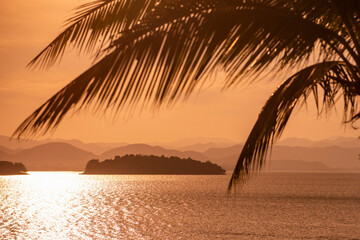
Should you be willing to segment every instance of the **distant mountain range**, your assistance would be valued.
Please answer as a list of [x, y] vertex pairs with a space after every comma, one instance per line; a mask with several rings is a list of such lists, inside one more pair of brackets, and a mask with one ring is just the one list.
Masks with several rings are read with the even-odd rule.
[[83, 170], [86, 163], [89, 160], [98, 156], [88, 151], [85, 151], [66, 143], [61, 143], [49, 143], [43, 144], [39, 146], [10, 153], [0, 150], [0, 159], [4, 161], [18, 162], [22, 162], [26, 167], [29, 171], [36, 170], [52, 170], [65, 171], [70, 170], [79, 171]]
[[[303, 162], [308, 165], [311, 162], [315, 162], [323, 164], [327, 167], [322, 170], [326, 171], [330, 169], [334, 171], [357, 171], [360, 167], [360, 159], [359, 161], [360, 148], [357, 147], [353, 148], [345, 148], [336, 146], [316, 147], [296, 147], [280, 145], [275, 145], [272, 150], [270, 155], [267, 158], [271, 160], [270, 164], [277, 161], [292, 161]], [[238, 158], [242, 145], [236, 145], [228, 148], [212, 148], [205, 152], [204, 155], [214, 158], [214, 162], [222, 166], [226, 169], [233, 169]]]
[[154, 143], [151, 145], [156, 145], [164, 147], [170, 149], [176, 149], [184, 151], [196, 151], [201, 152], [205, 151], [210, 148], [215, 147], [226, 147], [231, 146], [237, 143], [237, 142], [222, 138], [212, 138], [202, 137], [198, 137], [196, 138], [185, 138], [170, 142], [160, 142]]
[[[31, 141], [26, 141], [19, 144], [14, 140], [9, 142], [9, 138], [4, 136], [0, 136], [0, 161], [22, 162], [28, 170], [69, 170], [80, 171], [84, 170], [86, 162], [92, 159], [96, 159], [103, 160], [113, 158], [117, 155], [122, 156], [126, 154], [130, 154], [155, 155], [168, 157], [175, 156], [182, 158], [190, 158], [202, 161], [210, 161], [219, 165], [228, 170], [233, 169], [242, 148], [241, 144], [234, 145], [223, 147], [213, 147], [216, 146], [223, 146], [224, 143], [203, 143], [190, 145], [177, 149], [171, 149], [158, 146], [153, 146], [146, 144], [102, 143], [92, 143], [88, 144], [77, 140], [63, 140], [56, 142], [52, 142], [55, 140]], [[356, 145], [360, 140], [356, 138], [340, 138], [321, 141], [312, 141], [305, 139], [290, 139], [282, 141], [275, 145], [272, 151], [271, 158], [265, 169], [273, 171], [356, 171], [360, 172], [360, 162], [359, 157], [360, 151], [360, 147]], [[337, 141], [340, 144], [350, 143], [347, 147], [334, 145]], [[194, 148], [203, 151], [193, 151]], [[303, 146], [294, 146], [294, 144], [298, 144]]]
[[357, 147], [360, 148], [360, 139], [358, 138], [346, 137], [333, 137], [333, 138], [315, 141], [303, 138], [288, 138], [284, 140], [278, 142], [276, 145], [294, 146], [301, 147], [322, 147], [335, 146], [347, 148], [353, 148]]
[[48, 143], [65, 143], [69, 144], [86, 151], [90, 151], [97, 155], [98, 155], [110, 149], [121, 146], [128, 145], [125, 143], [85, 143], [79, 140], [73, 139], [69, 140], [59, 139], [53, 139], [39, 140], [41, 141], [35, 140], [22, 140], [18, 141], [17, 139], [10, 139], [9, 137], [0, 135], [0, 151], [2, 146], [13, 151], [20, 151], [20, 150], [42, 145]]

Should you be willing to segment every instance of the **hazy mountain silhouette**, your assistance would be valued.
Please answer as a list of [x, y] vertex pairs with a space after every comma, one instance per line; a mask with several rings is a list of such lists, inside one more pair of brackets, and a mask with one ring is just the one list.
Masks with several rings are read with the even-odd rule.
[[48, 143], [55, 143], [59, 142], [66, 143], [70, 144], [76, 147], [96, 154], [99, 155], [105, 151], [106, 151], [115, 147], [126, 145], [126, 143], [85, 143], [79, 140], [75, 139], [65, 140], [67, 139], [56, 139], [34, 140], [22, 140], [18, 141], [17, 139], [11, 139], [10, 141], [10, 137], [0, 135], [0, 146], [5, 147], [6, 149], [18, 151], [25, 149], [32, 148], [36, 146], [39, 146]]
[[238, 154], [234, 155], [230, 155], [225, 157], [217, 158], [209, 158], [212, 160], [209, 160], [221, 166], [225, 169], [229, 171], [232, 171], [234, 169], [236, 162], [238, 159]]
[[336, 138], [325, 139], [321, 141], [318, 141], [315, 146], [319, 147], [326, 146], [337, 146], [347, 148], [351, 148], [356, 147], [360, 148], [360, 140], [359, 138], [341, 137], [334, 137]]
[[[360, 162], [358, 156], [360, 152], [360, 148], [344, 148], [335, 146], [323, 147], [294, 147], [277, 145], [273, 147], [271, 154], [271, 162], [278, 160], [288, 161], [293, 160], [293, 161], [312, 162], [319, 162], [335, 170], [355, 170], [360, 167]], [[214, 162], [222, 166], [228, 170], [233, 168], [238, 158], [238, 151], [242, 149], [242, 145], [236, 145], [228, 148], [213, 148], [206, 151], [203, 154], [209, 158]]]
[[108, 150], [108, 148], [101, 146], [95, 143], [85, 143], [79, 140], [73, 139], [68, 140], [58, 139], [52, 139], [54, 140], [48, 140], [46, 141], [47, 143], [51, 142], [66, 143], [83, 150], [91, 152], [98, 155], [107, 150]]
[[312, 148], [300, 147], [278, 146], [273, 149], [272, 155], [272, 159], [281, 160], [292, 160], [315, 161], [322, 162], [328, 166], [334, 168], [351, 168], [360, 167], [360, 162], [358, 156], [360, 152], [360, 148], [344, 148], [336, 146], [322, 147], [314, 147]]
[[70, 144], [76, 147], [93, 153], [97, 155], [99, 155], [106, 151], [119, 146], [128, 145], [125, 143], [99, 143], [85, 143], [79, 140], [74, 139], [68, 140], [58, 139], [54, 139], [56, 140], [47, 140], [47, 142], [61, 142]]
[[337, 169], [331, 168], [320, 162], [310, 162], [295, 160], [272, 160], [274, 161], [268, 161], [264, 169], [266, 171], [283, 171], [290, 172], [288, 171], [297, 172], [320, 172], [325, 171], [327, 172], [341, 170], [345, 170], [343, 169]]
[[[133, 144], [121, 146], [121, 143], [86, 143], [76, 140], [61, 140], [62, 142], [46, 142], [51, 140], [21, 142], [21, 147], [31, 146], [35, 144], [37, 146], [24, 149], [20, 149], [16, 141], [8, 141], [9, 137], [0, 136], [0, 143], [5, 143], [8, 145], [0, 147], [0, 161], [6, 161], [23, 162], [28, 170], [83, 170], [87, 161], [94, 158], [98, 158], [101, 160], [112, 158], [117, 155], [122, 156], [128, 154], [155, 155], [168, 157], [175, 156], [182, 158], [191, 158], [196, 160], [213, 162], [228, 170], [233, 170], [235, 164], [238, 158], [238, 155], [242, 148], [241, 144], [233, 145], [229, 147], [213, 147], [202, 152], [196, 151], [183, 151], [171, 149], [159, 146], [153, 146], [146, 144]], [[272, 153], [270, 164], [270, 170], [279, 169], [275, 171], [295, 171], [294, 169], [301, 171], [312, 168], [313, 171], [352, 170], [360, 171], [360, 163], [358, 155], [360, 152], [360, 147], [341, 147], [331, 145], [335, 143], [343, 144], [347, 143], [356, 145], [360, 141], [355, 138], [335, 138], [322, 141], [311, 141], [307, 139], [301, 139], [293, 138], [285, 140], [274, 146]], [[184, 148], [187, 149], [192, 149], [196, 148], [203, 149], [218, 143], [198, 143]], [[281, 145], [285, 143], [290, 145], [295, 144], [311, 145], [322, 144], [328, 144], [331, 146], [319, 147], [289, 146]], [[117, 146], [100, 154], [96, 154], [102, 149], [109, 149], [110, 146]], [[281, 162], [283, 166], [278, 166]], [[40, 144], [45, 141], [45, 144]]]
[[78, 148], [67, 143], [55, 142], [44, 144], [10, 154], [0, 149], [0, 160], [13, 161], [20, 161], [24, 163], [28, 170], [32, 171], [35, 170], [63, 170], [61, 171], [70, 170], [75, 170], [73, 171], [84, 170], [87, 161], [94, 158], [107, 159], [118, 155], [122, 156], [128, 154], [132, 154], [155, 155], [159, 156], [163, 155], [167, 157], [174, 156], [185, 158], [190, 157], [197, 160], [204, 161], [210, 160], [207, 157], [200, 153], [192, 151], [183, 152], [176, 150], [170, 150], [157, 146], [152, 146], [144, 144], [133, 144], [121, 147], [115, 148], [105, 152], [99, 156], [91, 152]]
[[83, 150], [66, 143], [48, 143], [21, 151], [10, 156], [10, 160], [17, 162], [22, 162], [26, 166], [28, 170], [55, 170], [60, 171], [71, 170], [78, 171], [83, 170], [86, 163], [89, 159], [96, 157], [96, 155], [92, 153]]
[[189, 150], [194, 151], [198, 151], [197, 149], [191, 148], [185, 149], [189, 146], [191, 146], [201, 144], [215, 143], [217, 145], [208, 147], [224, 147], [233, 145], [237, 142], [227, 139], [223, 138], [219, 138], [199, 137], [194, 137], [192, 138], [185, 138], [177, 140], [176, 141], [155, 143], [154, 145], [158, 145], [162, 146], [166, 148], [177, 149], [186, 151]]
[[13, 150], [30, 148], [41, 144], [39, 141], [33, 140], [19, 141], [15, 139], [10, 140], [10, 137], [6, 136], [0, 135], [0, 145], [5, 148]]
[[164, 155], [165, 157], [176, 156], [182, 158], [187, 158], [189, 157], [198, 160], [200, 160], [205, 161], [209, 159], [201, 153], [193, 151], [186, 151], [184, 152], [176, 150], [171, 150], [158, 146], [153, 146], [145, 144], [132, 144], [128, 145], [116, 148], [110, 150], [105, 152], [98, 157], [101, 159], [105, 159], [112, 158], [115, 156], [122, 156], [128, 154], [154, 155], [159, 156]]
[[200, 143], [188, 145], [180, 148], [177, 148], [182, 151], [191, 151], [204, 152], [211, 148], [223, 148], [228, 147], [233, 145], [234, 144], [225, 143], [213, 142], [210, 142], [206, 143]]
[[22, 150], [24, 150], [19, 148], [20, 149], [10, 149], [3, 146], [0, 146], [0, 151], [1, 151], [8, 154], [13, 154]]
[[235, 155], [239, 155], [239, 151], [242, 149], [243, 145], [239, 144], [228, 147], [222, 148], [211, 148], [204, 152], [202, 153], [206, 156], [212, 158], [223, 158]]
[[360, 140], [359, 138], [351, 137], [334, 137], [332, 138], [315, 141], [304, 138], [288, 138], [278, 142], [275, 146], [283, 145], [287, 146], [308, 147], [323, 147], [336, 146], [346, 148], [353, 148], [357, 147], [360, 148]]
[[10, 159], [10, 156], [11, 150], [7, 150], [7, 148], [3, 147], [1, 147], [0, 150], [0, 161], [5, 160], [6, 160]]
[[293, 138], [288, 138], [281, 141], [277, 142], [275, 146], [283, 145], [288, 146], [298, 146], [307, 147], [311, 147], [319, 141], [313, 141], [305, 138], [301, 138], [291, 137]]

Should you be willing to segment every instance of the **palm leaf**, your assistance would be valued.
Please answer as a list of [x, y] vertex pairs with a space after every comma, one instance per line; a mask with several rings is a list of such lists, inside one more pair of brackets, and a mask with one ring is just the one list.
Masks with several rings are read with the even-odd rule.
[[[320, 113], [321, 109], [327, 111], [334, 107], [337, 94], [342, 91], [344, 102], [344, 116], [345, 120], [351, 118], [357, 110], [359, 98], [358, 84], [351, 76], [351, 72], [348, 65], [343, 62], [333, 61], [324, 62], [310, 66], [298, 72], [285, 81], [274, 93], [268, 100], [262, 110], [242, 150], [230, 181], [228, 190], [231, 190], [236, 183], [244, 181], [253, 171], [258, 171], [264, 164], [268, 150], [272, 145], [281, 135], [294, 108], [300, 103], [304, 103], [312, 92]], [[322, 90], [323, 98], [319, 97]]]
[[[300, 61], [306, 61], [314, 49], [322, 43], [330, 42], [334, 45], [346, 49], [347, 38], [338, 35], [339, 27], [334, 30], [326, 28], [326, 23], [316, 23], [316, 19], [324, 19], [323, 13], [313, 7], [315, 5], [303, 4], [300, 12], [292, 11], [293, 5], [284, 5], [284, 1], [256, 1], [214, 0], [206, 4], [189, 0], [182, 2], [166, 0], [156, 6], [156, 11], [147, 11], [141, 21], [122, 31], [119, 36], [104, 51], [107, 55], [56, 94], [25, 120], [14, 133], [18, 137], [24, 134], [33, 135], [42, 128], [46, 131], [58, 125], [68, 111], [76, 106], [80, 108], [94, 102], [99, 106], [111, 107], [120, 110], [128, 106], [136, 106], [138, 102], [152, 103], [156, 108], [163, 104], [172, 104], [182, 96], [186, 97], [217, 68], [223, 68], [228, 74], [228, 86], [241, 79], [244, 74], [259, 73], [275, 61], [280, 67], [293, 65]], [[39, 55], [47, 61], [54, 60], [59, 52], [56, 47]], [[84, 14], [80, 14], [71, 21], [78, 22], [94, 10], [94, 3], [82, 8]], [[324, 48], [320, 55], [325, 59], [333, 58], [334, 48]], [[90, 21], [84, 28], [94, 28]], [[328, 9], [325, 4], [320, 8], [319, 0], [317, 8]], [[108, 3], [113, 1], [96, 1], [100, 4]], [[59, 43], [61, 49], [66, 43]], [[328, 14], [333, 16], [332, 12], [327, 9]], [[80, 42], [79, 37], [73, 37]], [[106, 13], [95, 16], [102, 16]]]
[[35, 65], [39, 65], [42, 67], [50, 66], [60, 59], [68, 45], [78, 48], [80, 51], [84, 50], [88, 52], [93, 51], [96, 47], [101, 48], [102, 45], [110, 41], [120, 32], [132, 26], [141, 19], [144, 14], [149, 8], [153, 8], [158, 0], [95, 0], [93, 1], [82, 5], [77, 8], [74, 16], [69, 19], [65, 22], [65, 30], [60, 34], [44, 49], [29, 63], [29, 66]]

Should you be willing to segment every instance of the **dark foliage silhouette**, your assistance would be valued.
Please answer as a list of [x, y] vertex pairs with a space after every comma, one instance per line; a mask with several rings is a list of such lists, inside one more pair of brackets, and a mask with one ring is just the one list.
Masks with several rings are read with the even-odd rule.
[[22, 174], [26, 174], [27, 171], [25, 167], [22, 163], [14, 163], [7, 161], [0, 161], [0, 175], [13, 175]]
[[344, 105], [344, 122], [353, 123], [360, 118], [359, 108], [360, 80], [360, 0], [297, 0], [291, 1], [275, 0], [95, 0], [78, 8], [73, 18], [68, 20], [66, 29], [37, 56], [29, 64], [47, 67], [58, 61], [68, 46], [73, 46], [81, 52], [89, 52], [96, 53], [95, 64], [67, 85], [41, 106], [22, 123], [14, 133], [16, 137], [28, 137], [38, 133], [43, 133], [57, 126], [69, 111], [83, 108], [92, 104], [117, 111], [132, 110], [137, 106], [150, 106], [157, 108], [161, 105], [171, 105], [181, 98], [185, 99], [215, 72], [219, 70], [226, 72], [225, 89], [254, 79], [261, 80], [266, 73], [293, 72], [296, 66], [299, 70], [283, 82], [265, 104], [249, 136], [241, 153], [230, 182], [229, 190], [233, 184], [245, 179], [253, 171], [259, 170], [264, 163], [267, 151], [282, 133], [295, 106], [301, 105], [306, 102], [309, 96], [313, 95], [320, 115], [333, 108], [337, 99], [342, 98]]
[[225, 174], [225, 170], [219, 166], [210, 162], [202, 162], [194, 160], [190, 158], [186, 159], [182, 159], [178, 157], [170, 157], [160, 156], [162, 157], [151, 155], [149, 156], [129, 154], [131, 155], [117, 156], [116, 155], [114, 160], [110, 159], [100, 162], [97, 160], [91, 160], [87, 163], [84, 174]]

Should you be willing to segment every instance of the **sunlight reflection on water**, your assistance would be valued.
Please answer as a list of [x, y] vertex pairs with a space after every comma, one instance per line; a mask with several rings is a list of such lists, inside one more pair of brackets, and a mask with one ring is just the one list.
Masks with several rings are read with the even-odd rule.
[[360, 174], [263, 174], [252, 180], [238, 196], [228, 196], [225, 191], [230, 176], [118, 175], [80, 175], [75, 172], [32, 172], [27, 176], [0, 176], [0, 239], [217, 239], [290, 239], [312, 238], [355, 239], [360, 236]]

